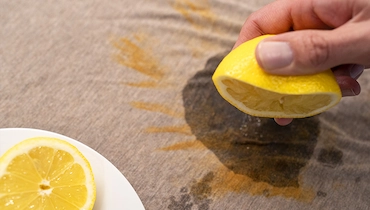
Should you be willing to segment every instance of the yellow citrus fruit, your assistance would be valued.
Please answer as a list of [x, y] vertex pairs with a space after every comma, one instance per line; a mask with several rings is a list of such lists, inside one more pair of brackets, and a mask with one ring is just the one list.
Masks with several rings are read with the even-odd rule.
[[255, 57], [255, 50], [259, 42], [265, 38], [274, 35], [264, 35], [246, 42], [230, 52], [221, 62], [213, 75], [212, 79], [220, 95], [227, 101], [240, 110], [250, 115], [262, 117], [281, 118], [302, 118], [312, 116], [322, 112], [337, 104], [342, 97], [340, 89], [332, 72], [330, 69], [318, 74], [298, 76], [286, 76], [272, 75], [267, 73], [259, 66]]
[[50, 210], [58, 209], [63, 210], [91, 210], [95, 202], [96, 194], [96, 188], [92, 171], [89, 163], [76, 147], [65, 141], [53, 138], [43, 137], [38, 137], [25, 140], [10, 148], [4, 155], [0, 157], [0, 209], [5, 210], [35, 209]]

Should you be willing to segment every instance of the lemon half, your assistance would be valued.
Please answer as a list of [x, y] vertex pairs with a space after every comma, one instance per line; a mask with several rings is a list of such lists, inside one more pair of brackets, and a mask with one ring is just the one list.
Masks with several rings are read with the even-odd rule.
[[0, 209], [5, 210], [35, 209], [52, 210], [56, 209], [67, 210], [90, 210], [93, 208], [96, 196], [96, 188], [92, 171], [89, 163], [76, 147], [65, 141], [53, 138], [41, 137], [24, 140], [7, 151], [0, 159]]
[[298, 76], [288, 76], [272, 75], [267, 73], [259, 66], [255, 57], [255, 49], [260, 41], [272, 35], [264, 35], [246, 42], [242, 44], [228, 54], [221, 62], [213, 75], [212, 79], [218, 91], [223, 98], [238, 109], [247, 114], [260, 117], [281, 118], [302, 118], [312, 116], [321, 113], [337, 104], [341, 99], [342, 95], [340, 89], [332, 72], [330, 69], [318, 74]]

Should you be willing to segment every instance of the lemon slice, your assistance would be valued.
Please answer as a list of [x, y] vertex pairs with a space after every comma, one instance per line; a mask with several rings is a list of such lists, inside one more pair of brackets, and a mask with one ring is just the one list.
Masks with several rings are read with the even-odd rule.
[[341, 91], [331, 70], [327, 70], [323, 72], [314, 75], [294, 76], [286, 76], [272, 75], [267, 73], [259, 66], [255, 57], [255, 50], [259, 42], [263, 39], [273, 35], [264, 35], [251, 40], [244, 43], [229, 53], [221, 62], [213, 75], [212, 79], [218, 91], [223, 98], [238, 109], [250, 115], [261, 117], [280, 118], [302, 118], [312, 116], [320, 113], [336, 105], [342, 99]]
[[38, 137], [25, 140], [16, 145], [7, 151], [0, 159], [0, 209], [4, 210], [33, 209], [52, 210], [56, 209], [67, 210], [92, 210], [96, 196], [96, 188], [92, 171], [89, 163], [76, 147], [65, 141], [53, 138], [43, 137]]

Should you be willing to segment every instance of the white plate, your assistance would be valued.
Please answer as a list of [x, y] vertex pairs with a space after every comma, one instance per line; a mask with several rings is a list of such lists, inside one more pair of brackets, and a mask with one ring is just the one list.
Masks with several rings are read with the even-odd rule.
[[5, 128], [0, 130], [0, 156], [11, 147], [21, 141], [26, 139], [39, 136], [59, 138], [68, 141], [77, 147], [89, 161], [92, 167], [96, 183], [97, 190], [96, 201], [93, 210], [144, 210], [144, 207], [140, 199], [131, 185], [128, 181], [116, 167], [105, 158], [94, 150], [78, 141], [62, 135], [52, 132], [34, 129], [20, 128]]

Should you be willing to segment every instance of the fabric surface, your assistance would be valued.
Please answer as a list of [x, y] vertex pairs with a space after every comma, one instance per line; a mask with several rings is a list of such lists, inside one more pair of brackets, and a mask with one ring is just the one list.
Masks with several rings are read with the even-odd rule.
[[338, 106], [320, 115], [306, 119], [296, 120], [287, 127], [279, 127], [270, 119], [251, 117], [240, 112], [223, 100], [216, 91], [211, 81], [212, 74], [218, 64], [232, 47], [245, 20], [251, 13], [269, 2], [268, 0], [172, 0], [40, 1], [0, 0], [0, 128], [23, 127], [41, 129], [59, 133], [75, 139], [91, 147], [112, 162], [124, 175], [136, 190], [146, 209], [194, 210], [225, 209], [368, 209], [370, 205], [370, 129], [370, 75], [366, 71], [359, 80], [363, 90], [359, 97], [344, 98]]

